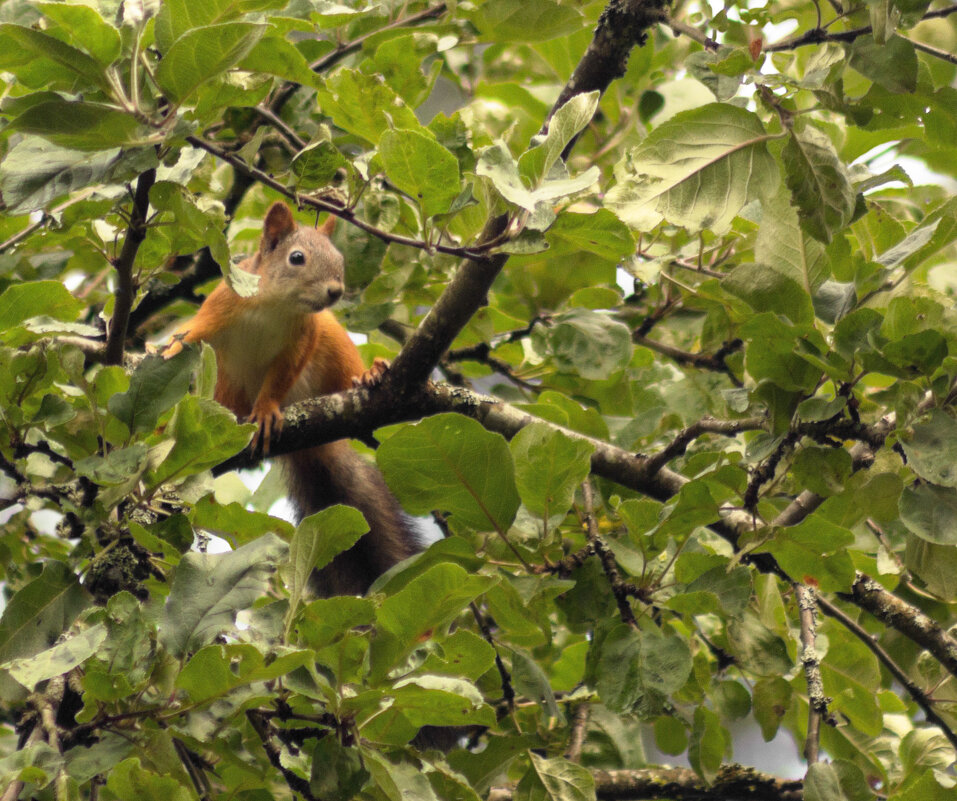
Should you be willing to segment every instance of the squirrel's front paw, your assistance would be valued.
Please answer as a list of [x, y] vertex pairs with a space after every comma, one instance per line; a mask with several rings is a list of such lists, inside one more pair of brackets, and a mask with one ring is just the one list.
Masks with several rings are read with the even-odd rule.
[[372, 366], [361, 375], [352, 379], [354, 387], [373, 387], [380, 383], [383, 377], [389, 368], [390, 364], [388, 360], [380, 357], [375, 357]]
[[277, 402], [273, 401], [266, 401], [255, 405], [247, 421], [256, 424], [258, 428], [251, 443], [251, 447], [254, 452], [262, 447], [263, 456], [268, 454], [271, 439], [274, 434], [278, 435], [281, 431], [283, 426], [283, 417]]
[[183, 349], [183, 345], [181, 339], [175, 339], [162, 350], [161, 354], [163, 358], [167, 360], [180, 353]]

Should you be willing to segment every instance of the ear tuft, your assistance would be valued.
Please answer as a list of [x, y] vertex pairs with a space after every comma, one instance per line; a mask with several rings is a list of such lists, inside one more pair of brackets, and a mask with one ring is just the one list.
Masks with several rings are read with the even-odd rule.
[[274, 249], [281, 239], [295, 231], [297, 225], [290, 209], [285, 203], [275, 202], [270, 207], [264, 220], [263, 233], [260, 250], [266, 252]]
[[331, 237], [335, 229], [337, 221], [337, 216], [330, 214], [326, 220], [318, 227], [318, 231], [328, 237]]

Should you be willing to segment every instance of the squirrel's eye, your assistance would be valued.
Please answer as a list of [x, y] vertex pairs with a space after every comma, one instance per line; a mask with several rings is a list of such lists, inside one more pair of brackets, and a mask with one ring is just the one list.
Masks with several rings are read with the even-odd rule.
[[298, 266], [305, 264], [306, 260], [305, 254], [302, 251], [296, 250], [289, 253], [288, 260], [291, 265]]

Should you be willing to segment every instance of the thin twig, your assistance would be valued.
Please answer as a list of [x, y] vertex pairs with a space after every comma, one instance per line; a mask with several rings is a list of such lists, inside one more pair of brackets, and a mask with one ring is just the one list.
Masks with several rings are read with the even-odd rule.
[[637, 622], [629, 598], [629, 588], [622, 580], [618, 570], [615, 557], [599, 535], [594, 510], [594, 493], [590, 482], [587, 478], [582, 484], [583, 502], [583, 521], [585, 525], [586, 535], [600, 561], [617, 604], [622, 621], [633, 628], [637, 628]]
[[897, 34], [901, 38], [910, 43], [916, 49], [934, 57], [940, 59], [949, 63], [957, 65], [957, 54], [937, 48], [913, 39]]
[[734, 339], [724, 343], [715, 353], [692, 353], [658, 341], [648, 339], [642, 334], [636, 331], [632, 337], [633, 342], [655, 351], [683, 365], [726, 374], [737, 388], [744, 385], [731, 371], [726, 362], [727, 357], [743, 347], [743, 341], [739, 339]]
[[[310, 68], [313, 72], [320, 73], [324, 72], [347, 56], [358, 51], [369, 38], [390, 30], [417, 25], [437, 18], [443, 15], [447, 8], [446, 3], [440, 3], [418, 13], [398, 19], [382, 27], [368, 32], [346, 43], [341, 44], [334, 50], [310, 64]], [[293, 94], [300, 88], [300, 84], [293, 82], [288, 82], [279, 89], [270, 104], [272, 110], [278, 112]]]
[[[764, 52], [777, 52], [795, 49], [803, 46], [828, 42], [852, 42], [862, 36], [871, 34], [874, 30], [870, 24], [856, 28], [832, 33], [822, 28], [813, 28], [797, 36], [791, 37], [765, 47]], [[921, 21], [945, 17], [957, 12], [957, 4], [941, 9], [937, 9], [923, 15]]]
[[114, 296], [114, 310], [109, 330], [106, 348], [106, 365], [120, 365], [122, 361], [130, 314], [135, 296], [133, 273], [135, 258], [141, 244], [145, 239], [147, 231], [147, 219], [149, 203], [149, 191], [156, 178], [155, 167], [142, 172], [138, 178], [126, 236], [121, 253], [114, 265], [117, 272], [117, 284]]
[[720, 46], [718, 42], [701, 31], [688, 24], [673, 18], [666, 14], [663, 14], [659, 22], [671, 28], [676, 36], [684, 35], [700, 44], [708, 50], [713, 51], [717, 51]]
[[263, 106], [255, 106], [254, 110], [281, 133], [297, 151], [302, 150], [307, 144], [281, 117], [270, 108]]
[[709, 417], [704, 417], [678, 433], [673, 441], [660, 452], [649, 457], [647, 464], [649, 471], [654, 471], [683, 455], [690, 444], [699, 437], [705, 434], [712, 433], [727, 436], [734, 436], [744, 431], [759, 430], [763, 429], [768, 425], [765, 417], [753, 417], [740, 420], [719, 420]]
[[306, 206], [335, 215], [371, 235], [387, 243], [397, 244], [417, 249], [441, 252], [450, 255], [483, 261], [493, 258], [484, 252], [485, 248], [481, 245], [474, 247], [457, 247], [432, 243], [392, 233], [376, 227], [356, 216], [352, 210], [325, 199], [297, 194], [283, 183], [262, 170], [245, 162], [239, 157], [210, 142], [194, 136], [188, 136], [186, 140], [196, 147], [203, 149], [231, 165], [242, 173], [302, 206]]
[[509, 713], [514, 712], [514, 704], [516, 695], [511, 683], [511, 676], [500, 655], [487, 621], [475, 602], [471, 602], [469, 606], [478, 627], [486, 641], [495, 650], [495, 662], [502, 684], [503, 698]]

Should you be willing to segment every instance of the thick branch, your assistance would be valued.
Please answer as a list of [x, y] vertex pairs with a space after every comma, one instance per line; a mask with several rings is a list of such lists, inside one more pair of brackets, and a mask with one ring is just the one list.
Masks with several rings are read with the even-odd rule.
[[[541, 129], [542, 134], [547, 132], [550, 119], [559, 108], [576, 95], [597, 90], [603, 93], [610, 83], [625, 74], [628, 58], [633, 47], [643, 45], [647, 39], [647, 30], [660, 20], [660, 11], [668, 4], [663, 0], [610, 0], [601, 15], [592, 40], [569, 80], [558, 96]], [[563, 159], [567, 158], [578, 137], [568, 143], [562, 154]]]
[[957, 678], [957, 640], [935, 621], [916, 607], [904, 601], [882, 587], [877, 581], [863, 573], [858, 573], [850, 593], [846, 598], [875, 617], [886, 625], [898, 631], [931, 653], [949, 673]]
[[117, 274], [113, 316], [110, 324], [106, 350], [106, 364], [111, 365], [121, 365], [132, 305], [135, 297], [135, 288], [133, 278], [133, 270], [135, 258], [141, 243], [145, 240], [147, 229], [146, 225], [149, 203], [149, 191], [156, 179], [156, 170], [152, 168], [142, 172], [138, 178], [126, 236], [120, 256], [114, 264]]

